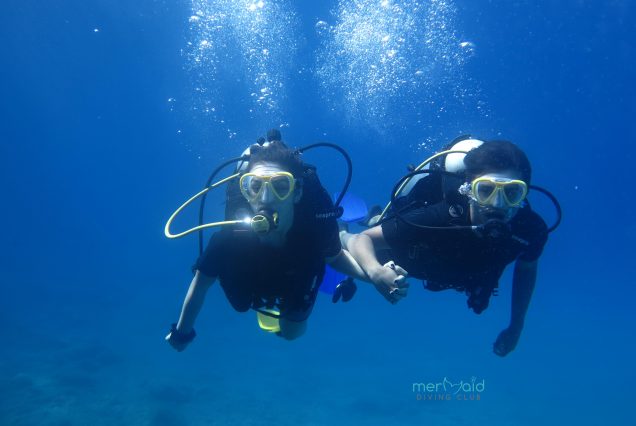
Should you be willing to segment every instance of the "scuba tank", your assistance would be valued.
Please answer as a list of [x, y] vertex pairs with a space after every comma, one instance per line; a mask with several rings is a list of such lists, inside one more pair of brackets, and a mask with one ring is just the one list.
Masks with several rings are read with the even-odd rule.
[[466, 204], [466, 199], [457, 191], [465, 181], [463, 174], [465, 167], [463, 161], [467, 152], [483, 144], [483, 141], [473, 138], [469, 135], [464, 135], [455, 139], [443, 148], [441, 152], [454, 151], [443, 156], [429, 158], [417, 167], [408, 166], [409, 173], [415, 173], [411, 177], [404, 179], [404, 183], [398, 194], [394, 191], [394, 199], [392, 198], [391, 207], [393, 211], [407, 208], [431, 206], [445, 200], [452, 205], [457, 204], [462, 205]]

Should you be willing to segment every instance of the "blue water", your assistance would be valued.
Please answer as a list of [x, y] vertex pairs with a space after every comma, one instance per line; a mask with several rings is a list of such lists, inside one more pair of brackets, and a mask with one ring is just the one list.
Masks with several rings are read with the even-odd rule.
[[[632, 197], [636, 106], [633, 2], [429, 0], [325, 2], [257, 1], [86, 1], [46, 2], [8, 0], [0, 13], [0, 139], [2, 196], [1, 317], [3, 328], [0, 356], [0, 424], [4, 425], [419, 424], [557, 425], [636, 424], [632, 413], [636, 319], [632, 308], [636, 295], [631, 265], [636, 239]], [[535, 181], [557, 194], [565, 212], [563, 224], [550, 238], [540, 262], [539, 279], [518, 349], [503, 359], [492, 354], [492, 342], [508, 322], [510, 270], [501, 279], [500, 294], [480, 317], [467, 310], [462, 294], [426, 292], [413, 280], [408, 298], [393, 307], [362, 283], [352, 302], [334, 305], [325, 294], [319, 298], [305, 336], [291, 343], [259, 331], [253, 313], [237, 314], [215, 285], [197, 322], [198, 339], [183, 353], [174, 352], [162, 339], [177, 318], [196, 255], [196, 237], [167, 241], [162, 229], [171, 211], [202, 186], [211, 170], [222, 160], [234, 157], [270, 127], [279, 127], [289, 145], [300, 146], [323, 139], [346, 147], [354, 161], [353, 191], [371, 203], [383, 203], [408, 163], [417, 163], [460, 134], [509, 139], [521, 146], [532, 160]], [[444, 380], [485, 383], [480, 400], [418, 401], [411, 384]], [[344, 164], [330, 152], [308, 152], [329, 191], [336, 192], [344, 177]], [[222, 195], [210, 196], [209, 218], [222, 216]], [[549, 205], [536, 196], [535, 205], [549, 222], [554, 217]], [[194, 210], [177, 222], [182, 228], [195, 222]]]

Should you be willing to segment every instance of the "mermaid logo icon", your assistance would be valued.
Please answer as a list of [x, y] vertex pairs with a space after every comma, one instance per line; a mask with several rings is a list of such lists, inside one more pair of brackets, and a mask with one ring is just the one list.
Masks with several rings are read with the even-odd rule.
[[454, 394], [458, 393], [461, 389], [461, 386], [462, 382], [455, 383], [451, 382], [445, 375], [443, 382], [442, 381], [443, 385], [444, 391], [453, 393]]

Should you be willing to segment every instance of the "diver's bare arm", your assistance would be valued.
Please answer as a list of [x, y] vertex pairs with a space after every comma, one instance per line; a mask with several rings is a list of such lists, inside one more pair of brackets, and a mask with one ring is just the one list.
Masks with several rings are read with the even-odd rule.
[[349, 252], [346, 250], [342, 249], [337, 255], [326, 259], [326, 262], [334, 269], [353, 278], [364, 281], [371, 282], [371, 280]]
[[204, 302], [206, 293], [214, 282], [216, 278], [208, 276], [197, 270], [195, 275], [190, 285], [183, 304], [179, 320], [177, 324], [177, 330], [182, 333], [190, 333], [194, 325], [196, 319]]
[[511, 319], [509, 328], [520, 333], [523, 327], [526, 314], [534, 289], [537, 275], [538, 261], [529, 261], [518, 260], [515, 265], [513, 277], [513, 282], [511, 308]]
[[360, 234], [356, 234], [340, 233], [341, 242], [349, 251], [354, 259], [368, 276], [378, 292], [390, 303], [395, 303], [407, 295], [408, 285], [406, 281], [407, 271], [397, 265], [392, 261], [388, 262], [384, 265], [380, 264], [377, 258], [376, 249], [388, 248], [380, 225], [366, 230]]
[[376, 248], [384, 248], [388, 247], [386, 243], [380, 225], [366, 230], [360, 234], [345, 234], [341, 235], [341, 241], [343, 245], [351, 254], [355, 260], [369, 277], [373, 279], [374, 275], [384, 267], [379, 262], [376, 255]]

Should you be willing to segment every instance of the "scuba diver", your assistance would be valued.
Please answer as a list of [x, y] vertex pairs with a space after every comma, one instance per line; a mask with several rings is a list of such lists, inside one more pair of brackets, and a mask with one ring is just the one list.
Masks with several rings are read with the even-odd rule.
[[[325, 272], [325, 263], [348, 276], [370, 281], [348, 252], [342, 249], [338, 232], [337, 218], [342, 212], [337, 199], [335, 207], [319, 180], [315, 168], [301, 161], [301, 153], [316, 146], [327, 146], [339, 150], [345, 157], [349, 166], [349, 173], [342, 193], [346, 192], [351, 176], [351, 162], [345, 151], [333, 144], [321, 143], [296, 150], [289, 149], [281, 140], [280, 131], [273, 129], [268, 132], [267, 142], [263, 138], [246, 150], [242, 156], [221, 165], [210, 178], [204, 190], [190, 199], [174, 213], [166, 225], [166, 236], [174, 238], [198, 231], [200, 239], [200, 256], [193, 267], [194, 275], [186, 295], [178, 322], [174, 324], [165, 339], [178, 351], [183, 351], [196, 335], [193, 326], [209, 287], [218, 279], [226, 297], [236, 311], [257, 310], [258, 326], [287, 340], [296, 339], [305, 332], [307, 320], [311, 313]], [[226, 182], [226, 220], [196, 227], [177, 235], [171, 234], [169, 229], [173, 219], [183, 208], [210, 189]], [[355, 285], [350, 278], [337, 285], [334, 302], [341, 297], [345, 301], [349, 300], [355, 291]], [[235, 174], [210, 186], [216, 173], [226, 164], [237, 164]], [[201, 229], [213, 226], [222, 226], [221, 230], [213, 234], [203, 251]], [[203, 201], [199, 219], [202, 222]]]
[[[491, 295], [496, 294], [499, 280], [507, 264], [515, 262], [513, 280], [510, 324], [498, 335], [493, 349], [496, 354], [503, 357], [515, 349], [520, 337], [536, 280], [538, 261], [550, 232], [558, 226], [561, 218], [560, 206], [554, 196], [542, 188], [531, 185], [531, 165], [524, 152], [511, 142], [503, 141], [483, 142], [465, 135], [452, 142], [449, 150], [435, 155], [399, 181], [392, 193], [391, 202], [380, 216], [370, 220], [370, 228], [359, 234], [340, 233], [342, 242], [383, 295], [396, 301], [403, 296], [394, 280], [396, 273], [380, 266], [385, 259], [392, 258], [408, 271], [409, 275], [422, 280], [426, 289], [432, 291], [454, 289], [467, 294], [467, 306], [479, 315], [488, 307]], [[558, 217], [557, 223], [549, 229], [543, 219], [531, 209], [525, 197], [530, 189], [538, 190], [550, 198], [557, 209]]]

